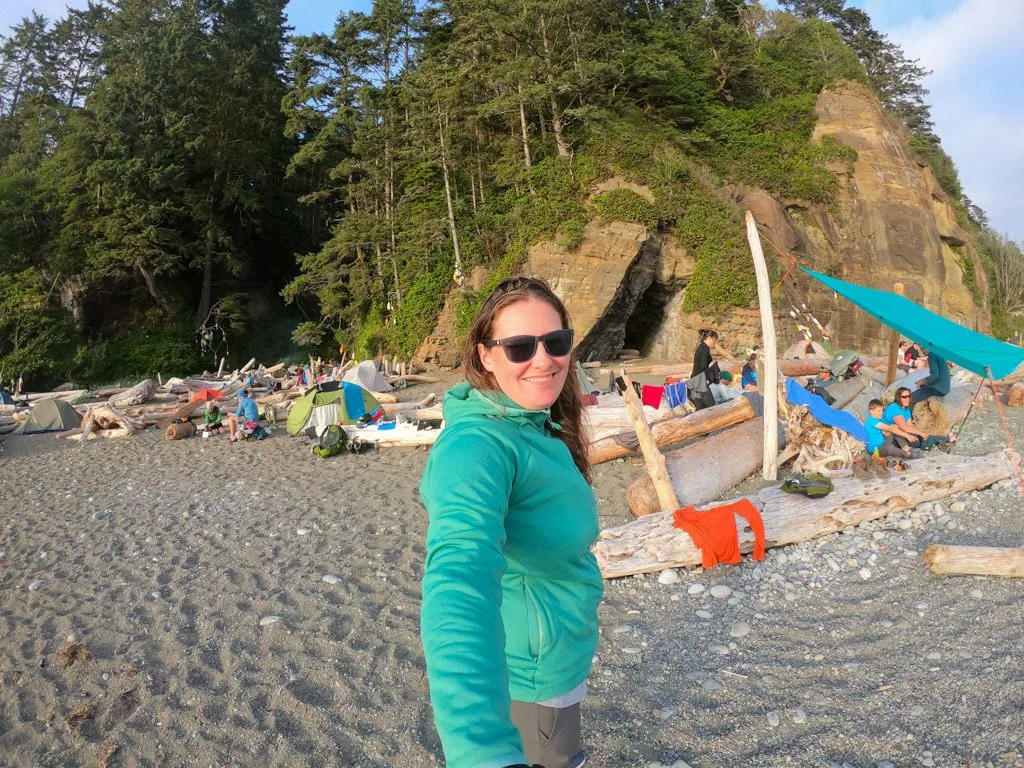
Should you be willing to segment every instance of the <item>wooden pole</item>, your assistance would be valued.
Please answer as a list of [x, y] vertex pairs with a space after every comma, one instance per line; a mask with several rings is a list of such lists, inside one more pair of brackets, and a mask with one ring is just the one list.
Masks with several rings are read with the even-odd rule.
[[[900, 339], [900, 332], [892, 329], [890, 337], [890, 342], [888, 354], [888, 360], [886, 380], [886, 386], [893, 384], [896, 378], [897, 364], [898, 366], [897, 356]], [[896, 282], [893, 286], [893, 293], [902, 296], [904, 293], [904, 287], [902, 283]]]
[[1024, 577], [1024, 547], [1008, 548], [937, 545], [933, 545], [924, 552], [923, 559], [934, 574], [964, 574], [987, 575], [1006, 577]]
[[622, 377], [625, 383], [624, 399], [627, 408], [634, 422], [635, 429], [645, 461], [646, 469], [652, 480], [657, 494], [658, 500], [662, 510], [674, 510], [680, 505], [667, 471], [665, 461], [646, 421], [641, 402], [633, 388], [632, 381], [623, 371]]
[[763, 360], [764, 380], [758, 382], [764, 401], [764, 430], [762, 478], [771, 481], [777, 480], [778, 471], [777, 462], [778, 438], [778, 381], [777, 350], [769, 276], [761, 245], [756, 223], [752, 214], [748, 209], [745, 217], [748, 242], [753, 258], [758, 291], [758, 299], [762, 329], [762, 351], [758, 358]]

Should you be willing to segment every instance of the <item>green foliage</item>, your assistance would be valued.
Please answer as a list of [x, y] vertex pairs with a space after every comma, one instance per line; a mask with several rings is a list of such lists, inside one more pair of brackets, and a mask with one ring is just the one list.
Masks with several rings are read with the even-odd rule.
[[396, 352], [404, 359], [410, 358], [423, 340], [433, 329], [439, 312], [443, 305], [447, 287], [452, 268], [451, 263], [442, 263], [431, 272], [417, 278], [404, 296], [402, 306], [394, 313], [394, 324], [388, 328], [387, 334], [388, 348]]
[[616, 221], [631, 222], [643, 224], [649, 228], [653, 228], [657, 222], [657, 214], [652, 204], [646, 199], [630, 189], [617, 189], [595, 195], [591, 201], [599, 217], [606, 221]]
[[54, 384], [61, 374], [58, 361], [66, 351], [66, 340], [69, 336], [70, 319], [65, 312], [49, 308], [45, 287], [40, 276], [35, 270], [27, 270], [6, 274], [0, 273], [0, 378], [6, 378], [21, 372], [27, 382], [33, 382], [33, 387], [42, 388], [49, 384]]
[[962, 249], [957, 249], [957, 262], [961, 270], [964, 284], [972, 295], [975, 305], [980, 307], [984, 306], [984, 295], [978, 283], [974, 261], [968, 254], [962, 253]]
[[750, 258], [744, 237], [744, 226], [738, 215], [732, 208], [703, 189], [696, 188], [687, 192], [684, 203], [685, 209], [676, 227], [676, 235], [696, 260], [696, 268], [685, 291], [683, 307], [685, 311], [697, 311], [707, 314], [719, 314], [731, 306], [747, 306], [756, 296], [756, 283]]
[[915, 151], [933, 171], [940, 185], [949, 196], [952, 204], [959, 205], [963, 195], [963, 191], [955, 163], [934, 137], [926, 138], [912, 137], [911, 145]]
[[73, 380], [91, 386], [117, 381], [153, 376], [160, 373], [166, 376], [184, 376], [201, 369], [202, 365], [192, 329], [187, 326], [178, 325], [157, 329], [135, 329], [127, 333], [96, 341], [78, 347], [73, 358]]
[[842, 162], [851, 168], [857, 156], [855, 150], [828, 139], [819, 143], [809, 141], [815, 122], [814, 106], [817, 98], [813, 93], [780, 98], [746, 110], [719, 107], [713, 110], [699, 145], [709, 165], [725, 178], [764, 188], [782, 196], [814, 202], [829, 202], [839, 187], [838, 178], [826, 167], [833, 162]]

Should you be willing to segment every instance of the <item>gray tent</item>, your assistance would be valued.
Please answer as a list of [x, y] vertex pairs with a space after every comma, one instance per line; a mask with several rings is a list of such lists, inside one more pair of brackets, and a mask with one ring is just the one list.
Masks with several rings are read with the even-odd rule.
[[31, 408], [27, 419], [15, 430], [15, 434], [21, 434], [25, 435], [55, 431], [65, 431], [81, 426], [82, 421], [80, 416], [68, 402], [58, 399], [47, 399], [39, 402]]
[[391, 392], [394, 388], [381, 375], [376, 362], [372, 360], [362, 361], [358, 366], [347, 371], [343, 377], [343, 381], [357, 384], [370, 392]]

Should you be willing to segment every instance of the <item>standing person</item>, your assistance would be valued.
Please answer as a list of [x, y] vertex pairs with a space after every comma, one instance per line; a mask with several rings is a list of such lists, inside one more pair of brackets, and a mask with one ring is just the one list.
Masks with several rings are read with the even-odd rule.
[[599, 532], [577, 376], [573, 375], [572, 332], [566, 308], [542, 280], [515, 278], [502, 281], [484, 303], [470, 330], [462, 360], [466, 380], [448, 391], [443, 408], [446, 424], [429, 457], [419, 489], [429, 515], [421, 624], [432, 706], [448, 768], [465, 768], [540, 765], [550, 768], [576, 768], [584, 763], [580, 733], [580, 708], [598, 639], [597, 607], [603, 592], [601, 573], [589, 548]]
[[950, 364], [933, 350], [929, 350], [927, 358], [929, 369], [929, 375], [918, 382], [916, 391], [911, 394], [911, 407], [922, 401], [931, 397], [942, 397], [949, 394], [951, 385], [950, 376]]
[[711, 351], [717, 345], [718, 337], [717, 331], [710, 329], [699, 329], [700, 339], [694, 353], [693, 364], [690, 376], [693, 378], [704, 372], [708, 385], [719, 383], [720, 376], [718, 365], [713, 360]]
[[239, 392], [238, 406], [234, 414], [229, 415], [228, 420], [229, 438], [230, 442], [236, 442], [241, 431], [241, 427], [238, 425], [246, 426], [252, 422], [258, 425], [259, 415], [258, 407], [255, 401], [249, 397], [249, 393], [247, 389], [243, 389]]

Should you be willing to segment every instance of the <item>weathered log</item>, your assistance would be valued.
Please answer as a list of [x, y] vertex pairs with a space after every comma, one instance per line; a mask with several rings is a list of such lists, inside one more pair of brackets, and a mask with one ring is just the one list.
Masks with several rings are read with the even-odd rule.
[[941, 397], [930, 398], [914, 406], [913, 415], [914, 423], [920, 428], [928, 433], [945, 435], [965, 418], [977, 393], [979, 405], [990, 400], [992, 396], [990, 391], [967, 386], [952, 387], [948, 395]]
[[944, 575], [966, 574], [1008, 577], [1024, 577], [1024, 547], [1010, 548], [971, 546], [932, 545], [924, 553], [922, 557], [933, 573]]
[[145, 379], [134, 386], [120, 393], [113, 395], [108, 399], [108, 403], [112, 406], [123, 406], [138, 405], [151, 399], [156, 391], [158, 387], [157, 383], [151, 379]]
[[[594, 406], [585, 408], [584, 413], [588, 438], [592, 442], [633, 430], [633, 423], [627, 409], [623, 406]], [[653, 425], [671, 418], [676, 415], [669, 409], [664, 407], [656, 409], [643, 405], [643, 411], [648, 424]]]
[[415, 401], [381, 404], [386, 417], [391, 418], [399, 413], [404, 412], [418, 411], [430, 408], [436, 402], [437, 398], [436, 393], [431, 393], [416, 403]]
[[[937, 454], [912, 462], [907, 470], [884, 479], [876, 478], [862, 481], [855, 478], [835, 479], [833, 492], [823, 498], [813, 499], [782, 492], [777, 486], [764, 489], [749, 497], [762, 514], [768, 548], [807, 540], [839, 531], [846, 527], [915, 507], [920, 504], [987, 487], [1012, 475], [1008, 454], [1004, 451], [980, 457], [968, 457], [951, 454]], [[699, 565], [702, 560], [700, 551], [686, 532], [673, 527], [672, 510], [642, 517], [630, 523], [603, 531], [593, 548], [605, 578], [659, 571], [666, 568]], [[739, 528], [740, 550], [746, 554], [753, 550], [754, 538], [750, 529]]]
[[175, 423], [168, 426], [165, 430], [165, 438], [168, 440], [176, 440], [185, 439], [194, 436], [196, 429], [195, 425], [191, 422], [186, 422], [182, 423]]
[[[763, 458], [763, 419], [759, 417], [692, 444], [666, 454], [667, 470], [680, 503], [684, 505], [699, 505], [720, 497], [745, 479], [759, 472]], [[627, 491], [627, 499], [632, 514], [638, 517], [662, 511], [650, 477], [644, 476], [632, 483]]]
[[752, 213], [747, 209], [745, 216], [748, 244], [753, 258], [761, 323], [763, 349], [758, 359], [763, 376], [759, 376], [758, 383], [764, 400], [762, 477], [773, 482], [777, 478], [778, 466], [776, 462], [777, 457], [779, 402], [779, 371], [773, 307], [771, 297], [771, 283], [763, 253], [757, 226]]
[[20, 402], [37, 402], [50, 399], [62, 399], [71, 402], [87, 394], [89, 390], [83, 389], [56, 392], [38, 393], [31, 393], [19, 395], [17, 398]]
[[1012, 407], [1019, 407], [1024, 406], [1024, 382], [1017, 382], [1010, 386], [1007, 396], [1007, 406]]
[[[747, 397], [740, 397], [685, 416], [670, 418], [651, 425], [651, 431], [658, 447], [667, 447], [748, 421], [756, 416]], [[587, 459], [594, 465], [630, 455], [636, 452], [639, 446], [634, 431], [626, 431], [613, 436], [590, 442]]]

